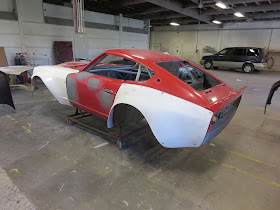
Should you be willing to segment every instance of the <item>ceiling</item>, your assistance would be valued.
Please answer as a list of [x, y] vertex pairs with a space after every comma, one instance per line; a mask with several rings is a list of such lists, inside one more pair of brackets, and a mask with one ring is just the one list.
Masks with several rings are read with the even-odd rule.
[[[222, 0], [220, 1], [227, 5], [228, 9], [222, 9], [215, 5], [220, 0], [117, 0], [84, 0], [85, 4], [85, 9], [87, 10], [104, 13], [117, 15], [121, 13], [123, 16], [138, 19], [151, 19], [151, 26], [169, 25], [171, 21], [182, 25], [191, 24], [206, 23], [210, 24], [213, 20], [217, 20], [223, 23], [234, 22], [249, 21], [247, 22], [257, 21], [280, 20], [280, 0]], [[60, 5], [70, 4], [72, 0], [44, 0], [44, 2]], [[233, 14], [238, 11], [244, 15], [244, 17], [237, 17]]]

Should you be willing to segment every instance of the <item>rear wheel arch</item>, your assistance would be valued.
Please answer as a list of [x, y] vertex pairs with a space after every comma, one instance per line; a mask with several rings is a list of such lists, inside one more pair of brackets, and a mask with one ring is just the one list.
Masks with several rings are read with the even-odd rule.
[[113, 127], [113, 126], [115, 122], [119, 125], [123, 126], [124, 125], [128, 125], [126, 124], [131, 123], [139, 121], [144, 118], [146, 119], [143, 113], [136, 107], [132, 105], [125, 103], [117, 103], [119, 104], [115, 104], [111, 109], [108, 118], [107, 125], [109, 128]]

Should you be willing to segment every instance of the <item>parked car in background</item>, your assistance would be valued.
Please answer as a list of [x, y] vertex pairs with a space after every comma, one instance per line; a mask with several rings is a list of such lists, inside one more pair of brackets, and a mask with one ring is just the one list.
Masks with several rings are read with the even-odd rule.
[[204, 65], [205, 69], [209, 69], [221, 67], [235, 69], [241, 69], [246, 73], [251, 73], [255, 71], [255, 70], [259, 70], [267, 68], [267, 64], [265, 61], [265, 51], [263, 48], [245, 47], [232, 47], [230, 48], [226, 48], [217, 53], [213, 55], [205, 56], [203, 56], [200, 62], [201, 65]]

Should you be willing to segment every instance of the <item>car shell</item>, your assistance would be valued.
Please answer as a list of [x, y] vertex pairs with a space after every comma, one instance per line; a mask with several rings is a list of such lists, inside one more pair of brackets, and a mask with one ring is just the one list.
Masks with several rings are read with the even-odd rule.
[[[199, 92], [175, 76], [158, 65], [157, 62], [172, 61], [184, 61], [184, 59], [171, 55], [155, 51], [132, 49], [115, 49], [106, 51], [89, 63], [67, 63], [56, 66], [35, 67], [33, 78], [40, 77], [60, 103], [70, 105], [107, 120], [107, 125], [110, 129], [114, 124], [115, 108], [119, 105], [128, 105], [138, 110], [146, 119], [153, 133], [158, 141], [162, 146], [170, 148], [185, 147], [197, 147], [202, 145], [216, 136], [229, 122], [233, 116], [239, 104], [242, 93], [245, 88], [236, 90], [191, 62], [190, 63], [201, 71], [217, 80], [220, 84], [209, 89]], [[154, 71], [154, 76], [146, 81], [118, 81], [99, 75], [86, 73], [86, 70], [106, 54], [119, 56], [139, 63]], [[212, 121], [216, 114], [228, 110], [231, 105], [233, 107], [224, 118], [222, 125], [218, 126], [212, 126]], [[102, 83], [112, 88], [111, 96], [107, 101], [101, 96], [106, 88], [101, 87]], [[88, 86], [89, 81], [94, 78], [100, 86], [94, 90]], [[94, 105], [89, 103], [94, 94]], [[98, 105], [98, 110], [94, 107]]]

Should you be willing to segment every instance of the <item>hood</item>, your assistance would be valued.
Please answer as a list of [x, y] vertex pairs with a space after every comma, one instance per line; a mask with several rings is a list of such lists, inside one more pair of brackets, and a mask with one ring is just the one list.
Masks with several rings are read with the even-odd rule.
[[80, 71], [84, 69], [85, 67], [86, 66], [90, 63], [88, 62], [68, 62], [64, 63], [58, 65], [61, 66], [62, 66], [67, 68], [79, 70]]
[[203, 49], [203, 53], [207, 53], [216, 54], [217, 52], [213, 47], [209, 46], [205, 46]]
[[10, 74], [19, 75], [24, 72], [30, 70], [32, 70], [36, 67], [34, 66], [8, 66], [4, 67], [0, 67], [0, 72], [2, 72], [6, 74]]

